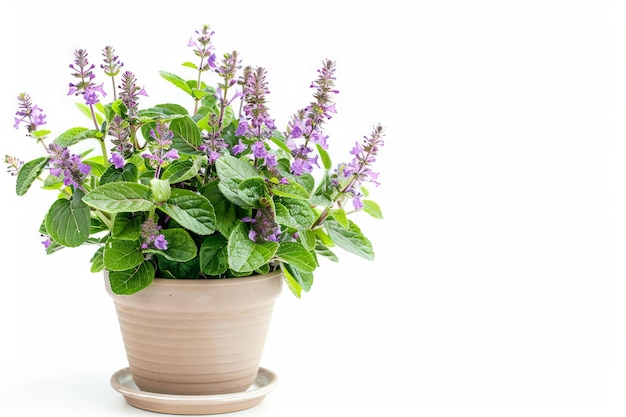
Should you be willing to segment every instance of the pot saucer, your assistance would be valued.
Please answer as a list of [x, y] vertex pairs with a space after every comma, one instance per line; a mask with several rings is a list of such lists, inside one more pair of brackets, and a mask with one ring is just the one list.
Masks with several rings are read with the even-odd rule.
[[122, 394], [130, 405], [146, 410], [160, 413], [189, 415], [196, 414], [213, 414], [224, 413], [242, 410], [256, 406], [263, 400], [268, 393], [274, 389], [278, 381], [275, 373], [265, 368], [260, 367], [258, 372], [256, 380], [248, 390], [235, 393], [208, 395], [177, 395], [148, 392], [140, 390], [134, 382], [128, 368], [123, 368], [111, 376], [111, 384], [114, 389]]

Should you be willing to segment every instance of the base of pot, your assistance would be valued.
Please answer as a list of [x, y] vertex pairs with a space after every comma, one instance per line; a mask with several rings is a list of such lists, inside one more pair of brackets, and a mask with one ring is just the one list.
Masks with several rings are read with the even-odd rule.
[[256, 380], [248, 390], [236, 393], [209, 395], [182, 395], [164, 394], [141, 391], [134, 382], [128, 368], [123, 368], [111, 376], [111, 384], [114, 389], [122, 394], [130, 405], [142, 409], [158, 413], [192, 415], [227, 413], [246, 409], [256, 406], [264, 399], [266, 395], [274, 389], [278, 381], [275, 373], [265, 368], [259, 368]]

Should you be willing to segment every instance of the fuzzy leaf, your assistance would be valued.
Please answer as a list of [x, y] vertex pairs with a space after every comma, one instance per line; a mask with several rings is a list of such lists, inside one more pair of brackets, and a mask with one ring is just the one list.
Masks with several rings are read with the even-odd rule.
[[252, 178], [260, 178], [257, 172], [248, 161], [242, 160], [229, 155], [224, 155], [217, 159], [215, 164], [218, 176], [220, 181], [218, 186], [223, 195], [233, 203], [239, 206], [247, 206], [246, 202], [239, 197], [239, 186], [242, 181]]
[[171, 229], [164, 229], [160, 231], [164, 236], [168, 244], [166, 250], [152, 249], [145, 249], [144, 252], [151, 253], [156, 253], [164, 257], [169, 260], [177, 262], [186, 262], [197, 256], [197, 248], [194, 241], [186, 230], [179, 228], [173, 228]]
[[307, 229], [312, 226], [317, 217], [317, 215], [313, 209], [304, 200], [290, 199], [284, 198], [280, 203], [276, 203], [276, 223], [297, 229]]
[[174, 137], [172, 139], [174, 146], [180, 153], [191, 154], [197, 153], [197, 148], [202, 144], [202, 138], [200, 130], [192, 118], [187, 115], [175, 119], [170, 122], [169, 128], [174, 133]]
[[124, 271], [136, 267], [142, 263], [144, 258], [141, 248], [141, 241], [137, 240], [131, 241], [111, 238], [106, 243], [104, 249], [104, 255], [103, 259], [105, 269], [112, 271]]
[[228, 255], [227, 248], [228, 242], [226, 238], [219, 234], [215, 234], [206, 238], [201, 245], [199, 255], [200, 267], [202, 272], [210, 276], [218, 276], [226, 272], [228, 268]]
[[123, 271], [109, 271], [109, 280], [113, 293], [120, 295], [129, 295], [137, 292], [149, 286], [154, 281], [155, 272], [152, 263], [145, 261], [131, 269]]
[[334, 209], [330, 211], [330, 213], [333, 219], [337, 221], [341, 226], [345, 228], [349, 228], [349, 221], [346, 214], [345, 210], [341, 208], [337, 209]]
[[363, 210], [371, 216], [376, 219], [383, 219], [382, 211], [379, 205], [373, 201], [371, 200], [362, 200], [363, 206]]
[[349, 227], [345, 228], [335, 221], [331, 219], [326, 219], [325, 225], [330, 237], [336, 245], [349, 252], [355, 254], [365, 259], [370, 260], [374, 260], [374, 252], [371, 243], [361, 232], [357, 225], [350, 221], [349, 222]]
[[24, 195], [29, 189], [34, 181], [41, 173], [45, 167], [48, 162], [49, 158], [45, 157], [41, 157], [25, 163], [19, 171], [17, 178], [16, 185], [16, 192], [18, 196]]
[[118, 169], [111, 165], [102, 175], [100, 182], [101, 185], [108, 183], [115, 182], [136, 182], [138, 179], [138, 169], [136, 165], [131, 163], [126, 163], [122, 169]]
[[301, 185], [295, 182], [290, 182], [287, 184], [278, 184], [272, 187], [272, 193], [277, 196], [286, 197], [305, 200], [309, 199], [310, 193]]
[[252, 272], [267, 263], [275, 253], [279, 245], [277, 242], [271, 242], [257, 243], [252, 241], [248, 236], [246, 224], [241, 223], [233, 231], [230, 236], [228, 244], [228, 255], [230, 268], [239, 272]]
[[202, 167], [207, 161], [207, 157], [203, 155], [204, 156], [193, 157], [187, 160], [178, 160], [173, 162], [163, 173], [161, 179], [168, 180], [170, 184], [186, 181], [196, 176]]
[[200, 235], [211, 235], [215, 230], [215, 213], [213, 207], [207, 198], [192, 191], [183, 189], [171, 189], [171, 196], [168, 201], [157, 207], [162, 211], [171, 217], [183, 227], [191, 231]]
[[165, 79], [182, 90], [191, 95], [192, 91], [184, 79], [179, 76], [169, 72], [163, 71], [159, 71], [160, 75]]
[[282, 242], [276, 252], [275, 256], [284, 262], [289, 264], [301, 271], [306, 272], [313, 272], [317, 265], [316, 261], [312, 254], [304, 248], [304, 246], [296, 242]]
[[67, 247], [77, 247], [86, 242], [89, 236], [91, 224], [90, 215], [90, 208], [82, 201], [83, 193], [77, 190], [70, 199], [60, 199], [55, 201], [52, 205], [45, 218], [46, 231], [53, 240]]
[[126, 240], [138, 240], [141, 236], [141, 225], [143, 220], [143, 216], [135, 216], [130, 213], [119, 213], [115, 215], [111, 232], [111, 236], [117, 239]]
[[259, 208], [259, 200], [266, 197], [268, 193], [268, 189], [263, 179], [259, 177], [254, 178], [249, 178], [242, 181], [239, 185], [238, 190], [238, 194], [241, 199], [245, 202], [247, 207]]
[[83, 197], [83, 201], [90, 206], [109, 213], [146, 211], [150, 210], [154, 205], [151, 199], [151, 194], [150, 187], [140, 184], [128, 182], [116, 182], [104, 184], [95, 188]]
[[76, 127], [68, 130], [63, 133], [54, 140], [55, 143], [63, 147], [69, 147], [86, 139], [94, 138], [98, 138], [98, 139], [102, 137], [102, 133], [97, 130], [92, 130], [80, 127]]

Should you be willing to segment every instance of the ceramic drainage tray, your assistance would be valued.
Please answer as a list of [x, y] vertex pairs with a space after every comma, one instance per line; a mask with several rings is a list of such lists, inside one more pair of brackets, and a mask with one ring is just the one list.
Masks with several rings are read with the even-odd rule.
[[123, 368], [111, 376], [111, 384], [114, 389], [122, 394], [130, 405], [146, 410], [160, 413], [192, 415], [197, 414], [214, 414], [238, 411], [256, 406], [264, 399], [266, 395], [274, 389], [278, 381], [276, 375], [271, 371], [265, 368], [259, 368], [256, 380], [248, 390], [236, 393], [209, 395], [180, 395], [164, 394], [141, 391], [134, 382], [128, 368]]

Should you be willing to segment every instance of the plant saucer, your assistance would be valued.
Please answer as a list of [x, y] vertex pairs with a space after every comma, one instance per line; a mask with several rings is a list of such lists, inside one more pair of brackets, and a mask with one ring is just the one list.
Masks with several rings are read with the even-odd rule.
[[134, 382], [129, 368], [123, 368], [111, 376], [111, 384], [114, 389], [122, 394], [130, 405], [142, 409], [159, 413], [192, 415], [225, 413], [247, 409], [256, 406], [264, 399], [266, 395], [274, 389], [278, 381], [275, 373], [265, 368], [260, 367], [258, 372], [256, 380], [248, 390], [242, 392], [210, 395], [179, 395], [148, 392], [140, 390]]

